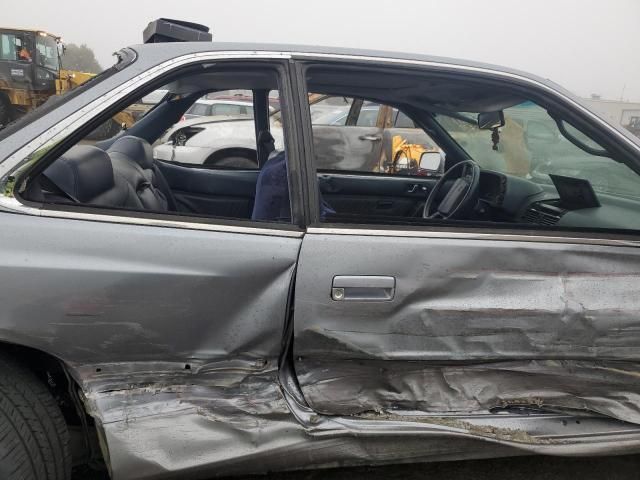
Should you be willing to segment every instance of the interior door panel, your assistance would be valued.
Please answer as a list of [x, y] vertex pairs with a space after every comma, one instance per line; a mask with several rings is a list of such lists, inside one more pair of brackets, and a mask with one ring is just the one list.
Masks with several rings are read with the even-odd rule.
[[423, 204], [428, 194], [436, 183], [435, 179], [420, 177], [396, 177], [388, 175], [366, 175], [331, 173], [319, 173], [319, 186], [323, 197], [338, 214], [355, 215], [413, 216]]
[[189, 167], [163, 162], [157, 162], [167, 180], [181, 211], [224, 217], [237, 218], [249, 218], [252, 212], [255, 194], [255, 188], [259, 170], [251, 170], [211, 169]]

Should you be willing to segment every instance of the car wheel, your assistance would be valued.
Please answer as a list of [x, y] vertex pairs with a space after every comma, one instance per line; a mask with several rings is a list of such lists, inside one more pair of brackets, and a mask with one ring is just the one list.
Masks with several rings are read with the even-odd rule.
[[4, 356], [0, 356], [0, 477], [4, 480], [69, 480], [71, 471], [71, 456], [69, 446], [69, 434], [63, 416], [52, 395], [43, 383], [32, 373], [16, 362]]
[[208, 166], [221, 167], [230, 167], [240, 169], [257, 169], [257, 161], [245, 157], [235, 156], [230, 156], [214, 160], [208, 161], [204, 164]]

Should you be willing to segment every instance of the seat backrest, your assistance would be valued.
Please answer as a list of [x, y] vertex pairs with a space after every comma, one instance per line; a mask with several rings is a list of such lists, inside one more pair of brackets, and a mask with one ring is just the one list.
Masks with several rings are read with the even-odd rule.
[[128, 181], [136, 192], [145, 208], [160, 211], [170, 210], [175, 211], [176, 205], [173, 195], [164, 176], [155, 164], [150, 144], [141, 138], [130, 136], [124, 136], [117, 140], [107, 151], [113, 163], [114, 171]]
[[66, 202], [103, 206], [133, 208], [143, 207], [129, 184], [118, 179], [114, 172], [111, 161], [107, 153], [97, 147], [86, 145], [76, 145], [61, 156], [43, 172], [44, 179], [53, 184], [52, 188], [47, 188], [43, 190], [44, 202], [49, 201], [53, 203]]
[[[287, 166], [287, 159], [285, 151], [274, 151], [270, 156], [258, 175], [254, 205], [251, 220], [290, 222], [291, 216]], [[324, 200], [322, 194], [318, 189], [320, 218], [324, 220], [329, 214], [336, 214], [335, 210]]]
[[287, 163], [285, 151], [273, 151], [262, 167], [257, 179], [254, 206], [252, 214], [252, 220], [263, 221], [290, 221], [291, 217], [287, 170]]

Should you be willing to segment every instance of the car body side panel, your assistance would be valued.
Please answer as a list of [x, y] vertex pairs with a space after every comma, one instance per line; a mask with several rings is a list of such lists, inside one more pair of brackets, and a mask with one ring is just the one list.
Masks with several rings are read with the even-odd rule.
[[[629, 422], [640, 423], [640, 383], [638, 377], [640, 358], [640, 299], [636, 293], [640, 284], [640, 248], [518, 241], [481, 240], [445, 238], [411, 238], [394, 236], [334, 235], [317, 233], [305, 236], [297, 278], [294, 353], [296, 370], [305, 399], [314, 410], [327, 414], [350, 415], [401, 410], [437, 414], [486, 413], [489, 409], [517, 405], [567, 411], [595, 412]], [[334, 301], [331, 297], [332, 278], [337, 275], [371, 275], [395, 277], [395, 297], [390, 301]]]
[[[236, 355], [247, 355], [257, 358], [278, 357], [287, 294], [301, 239], [144, 226], [122, 225], [87, 221], [40, 218], [26, 215], [2, 214], [3, 230], [0, 269], [2, 278], [12, 278], [0, 291], [1, 303], [12, 307], [1, 312], [3, 339], [30, 338], [29, 344], [76, 364], [118, 361], [225, 358]], [[27, 286], [30, 294], [24, 295]]]
[[[186, 425], [154, 430], [155, 420], [188, 413], [188, 422], [218, 441], [217, 431], [229, 433], [226, 441], [250, 446], [252, 433], [260, 421], [250, 415], [285, 416], [286, 411], [275, 381], [285, 319], [287, 300], [301, 241], [299, 237], [233, 233], [49, 218], [30, 215], [4, 213], [0, 215], [3, 231], [0, 241], [0, 278], [4, 279], [0, 293], [0, 341], [37, 348], [61, 359], [82, 388], [87, 408], [104, 433], [114, 478], [127, 478], [135, 475], [122, 464], [136, 458], [157, 463], [176, 448], [175, 433]], [[128, 443], [144, 418], [144, 426], [154, 432], [155, 446]], [[215, 421], [222, 401], [234, 405], [238, 417], [225, 426]], [[180, 464], [156, 466], [154, 476], [164, 469], [179, 470]], [[219, 460], [238, 453], [233, 447], [218, 454]], [[254, 388], [261, 389], [252, 397], [245, 394]], [[198, 464], [199, 456], [186, 460]]]

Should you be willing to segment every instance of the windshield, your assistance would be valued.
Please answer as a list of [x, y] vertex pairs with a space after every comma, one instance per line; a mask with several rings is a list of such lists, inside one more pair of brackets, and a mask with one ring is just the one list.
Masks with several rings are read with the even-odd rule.
[[55, 38], [39, 34], [36, 39], [37, 63], [41, 66], [55, 71], [59, 71], [59, 66], [58, 45]]
[[[590, 153], [580, 148], [563, 136], [554, 120], [545, 109], [532, 102], [528, 101], [504, 110], [505, 124], [499, 131], [499, 140], [494, 148], [491, 130], [478, 129], [477, 113], [462, 112], [435, 115], [436, 120], [453, 138], [482, 168], [522, 177], [543, 185], [553, 185], [549, 174], [585, 179], [589, 181], [596, 192], [632, 197], [636, 198], [640, 197], [640, 177], [626, 165], [617, 162], [609, 157]], [[604, 150], [598, 144], [569, 124], [564, 123], [569, 134], [593, 150]]]

